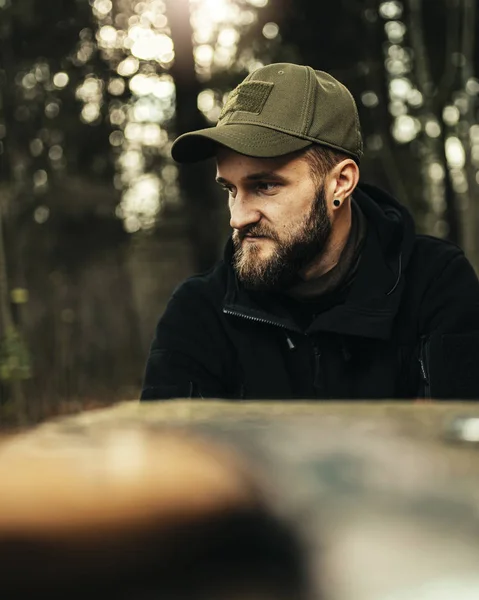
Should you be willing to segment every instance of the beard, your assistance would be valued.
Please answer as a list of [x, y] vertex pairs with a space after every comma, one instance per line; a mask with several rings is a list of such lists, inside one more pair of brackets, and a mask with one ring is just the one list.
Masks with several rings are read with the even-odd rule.
[[[330, 236], [332, 226], [327, 210], [324, 185], [318, 191], [310, 213], [306, 215], [298, 230], [289, 232], [285, 239], [281, 239], [276, 232], [265, 225], [255, 224], [234, 232], [232, 237], [234, 247], [233, 266], [240, 282], [248, 289], [266, 291], [289, 289], [299, 278], [299, 273], [314, 261], [317, 256], [323, 251]], [[261, 250], [258, 244], [248, 241], [246, 249], [243, 241], [246, 235], [268, 238], [276, 244], [272, 252], [267, 258], [261, 258]]]

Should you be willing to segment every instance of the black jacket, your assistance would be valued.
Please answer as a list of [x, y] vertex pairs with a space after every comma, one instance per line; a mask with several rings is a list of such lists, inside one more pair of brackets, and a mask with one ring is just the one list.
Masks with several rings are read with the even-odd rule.
[[228, 243], [223, 261], [208, 273], [190, 278], [176, 289], [158, 325], [147, 363], [142, 400], [182, 397], [265, 399], [281, 398], [362, 399], [432, 397], [436, 398], [479, 399], [479, 281], [461, 249], [451, 243], [415, 233], [413, 221], [407, 210], [387, 194], [372, 186], [360, 185], [354, 195], [369, 224], [357, 273], [349, 288], [330, 305], [318, 304], [305, 324], [300, 317], [304, 307], [279, 295], [245, 291], [238, 283], [230, 263], [232, 244]]

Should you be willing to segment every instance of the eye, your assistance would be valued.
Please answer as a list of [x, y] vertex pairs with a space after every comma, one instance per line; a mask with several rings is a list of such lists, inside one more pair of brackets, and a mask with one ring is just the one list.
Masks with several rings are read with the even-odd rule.
[[228, 198], [230, 198], [234, 197], [235, 193], [234, 187], [230, 186], [222, 186], [223, 190], [228, 193]]
[[256, 186], [257, 191], [268, 194], [274, 193], [277, 189], [280, 186], [276, 183], [266, 182], [259, 182]]

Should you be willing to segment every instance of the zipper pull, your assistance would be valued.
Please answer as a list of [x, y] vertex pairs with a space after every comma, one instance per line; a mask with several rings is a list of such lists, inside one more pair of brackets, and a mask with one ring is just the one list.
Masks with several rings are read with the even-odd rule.
[[422, 357], [422, 355], [419, 359], [420, 366], [421, 368], [421, 372], [423, 380], [427, 385], [428, 381], [424, 361]]
[[430, 379], [428, 354], [429, 348], [429, 342], [426, 338], [422, 338], [421, 343], [419, 357], [419, 361], [421, 372], [422, 377], [424, 385], [424, 398], [431, 398], [431, 383]]
[[287, 334], [286, 339], [288, 346], [289, 350], [295, 350], [296, 348], [295, 344], [294, 344], [289, 335], [288, 336]]
[[316, 393], [316, 397], [320, 398], [324, 396], [324, 386], [323, 375], [321, 365], [321, 351], [319, 347], [315, 344], [313, 344], [314, 362], [314, 366], [313, 385]]

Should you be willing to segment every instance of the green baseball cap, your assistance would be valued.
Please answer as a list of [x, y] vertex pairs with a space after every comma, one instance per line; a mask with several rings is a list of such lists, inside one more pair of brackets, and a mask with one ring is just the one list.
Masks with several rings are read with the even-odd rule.
[[356, 103], [348, 89], [328, 73], [314, 70], [310, 67], [286, 63], [270, 64], [255, 71], [231, 92], [223, 108], [216, 126], [187, 133], [177, 138], [172, 147], [172, 156], [178, 162], [196, 162], [213, 157], [216, 153], [218, 144], [248, 156], [265, 158], [282, 156], [305, 148], [315, 143], [330, 147], [349, 155], [359, 162], [363, 146]]

